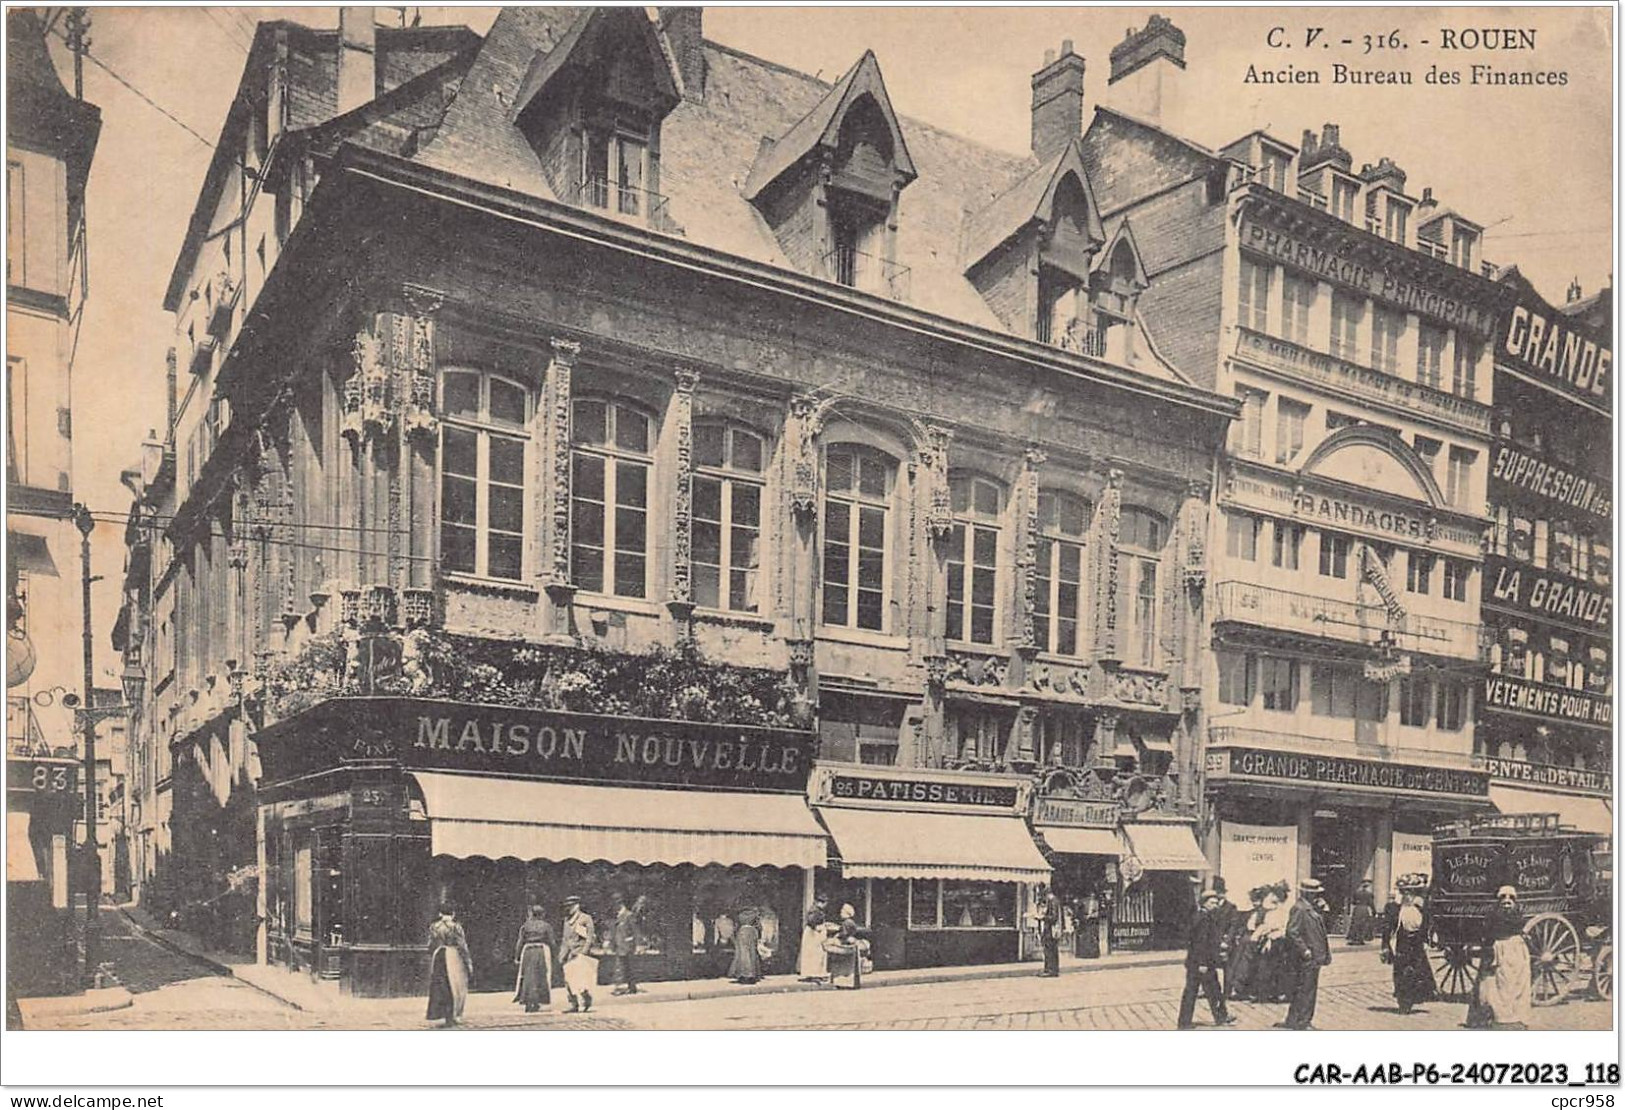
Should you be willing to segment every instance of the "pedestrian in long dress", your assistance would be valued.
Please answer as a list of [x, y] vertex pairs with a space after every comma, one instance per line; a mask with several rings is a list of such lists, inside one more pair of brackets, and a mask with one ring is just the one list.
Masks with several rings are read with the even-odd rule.
[[841, 906], [841, 918], [836, 935], [826, 943], [831, 979], [837, 989], [861, 989], [863, 957], [868, 945], [867, 931], [856, 923], [854, 907], [849, 904]]
[[1364, 945], [1372, 940], [1374, 933], [1375, 909], [1372, 883], [1368, 880], [1363, 880], [1352, 898], [1352, 908], [1347, 940], [1351, 946]]
[[1059, 899], [1045, 884], [1039, 884], [1035, 908], [1037, 929], [1043, 953], [1043, 964], [1042, 977], [1059, 977], [1059, 945], [1063, 911]]
[[1259, 1002], [1278, 1002], [1286, 999], [1290, 993], [1292, 980], [1292, 964], [1285, 940], [1291, 910], [1287, 900], [1289, 889], [1283, 881], [1268, 888], [1263, 899], [1264, 919], [1253, 935], [1259, 943], [1260, 953], [1256, 995]]
[[591, 916], [582, 910], [579, 897], [570, 895], [564, 902], [565, 917], [561, 931], [560, 956], [563, 977], [570, 1002], [569, 1013], [590, 1011], [592, 1004], [592, 990], [597, 984], [598, 960], [589, 954], [595, 934], [595, 925]]
[[1392, 963], [1393, 985], [1396, 1002], [1401, 1013], [1409, 1014], [1417, 1004], [1434, 1000], [1438, 997], [1436, 981], [1426, 951], [1427, 925], [1421, 893], [1414, 889], [1401, 890], [1402, 903], [1391, 936], [1384, 931], [1384, 958]]
[[463, 927], [455, 919], [454, 909], [449, 905], [442, 905], [437, 920], [431, 924], [429, 931], [430, 974], [426, 1020], [441, 1020], [446, 1028], [460, 1024], [466, 1003], [469, 982], [473, 972], [471, 957]]
[[533, 1013], [551, 1002], [550, 983], [557, 942], [553, 928], [544, 918], [544, 911], [542, 905], [534, 905], [529, 908], [527, 920], [522, 924], [515, 942], [514, 958], [517, 968], [515, 1002], [523, 1004], [527, 1013]]
[[1318, 1002], [1318, 984], [1321, 968], [1329, 964], [1331, 960], [1324, 922], [1314, 903], [1322, 893], [1319, 880], [1308, 878], [1300, 883], [1299, 897], [1291, 909], [1285, 937], [1287, 953], [1295, 966], [1291, 1005], [1283, 1022], [1277, 1023], [1278, 1028], [1304, 1030], [1313, 1028], [1312, 1021]]
[[1486, 952], [1467, 1017], [1467, 1026], [1474, 1028], [1526, 1028], [1532, 1017], [1532, 975], [1529, 951], [1523, 935], [1523, 913], [1518, 903], [1516, 889], [1509, 885], [1497, 890], [1497, 903], [1486, 918], [1485, 927]]
[[759, 947], [761, 933], [756, 912], [748, 909], [739, 913], [737, 926], [734, 936], [734, 949], [732, 961], [728, 970], [728, 977], [740, 984], [754, 984], [760, 980], [762, 973], [762, 962]]
[[1246, 911], [1237, 911], [1233, 919], [1229, 953], [1224, 983], [1226, 999], [1252, 1000], [1256, 994], [1261, 945], [1254, 940], [1254, 932], [1261, 927], [1264, 917], [1263, 903], [1264, 887], [1249, 890], [1250, 908]]
[[805, 916], [798, 962], [798, 977], [804, 982], [823, 982], [829, 976], [828, 955], [824, 949], [824, 942], [832, 926], [827, 914], [827, 899], [821, 895]]
[[1229, 916], [1222, 908], [1224, 902], [1217, 890], [1208, 890], [1201, 896], [1201, 909], [1192, 927], [1190, 942], [1185, 963], [1186, 978], [1177, 1021], [1177, 1029], [1192, 1029], [1197, 995], [1199, 990], [1206, 996], [1214, 1024], [1220, 1026], [1233, 1024], [1235, 1019], [1229, 1015], [1219, 984], [1218, 969], [1224, 961], [1221, 952], [1226, 929], [1230, 926]]

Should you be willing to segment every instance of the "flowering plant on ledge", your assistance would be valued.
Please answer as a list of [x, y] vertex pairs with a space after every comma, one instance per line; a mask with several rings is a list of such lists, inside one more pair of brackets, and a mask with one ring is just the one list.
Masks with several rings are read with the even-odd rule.
[[311, 639], [299, 653], [270, 668], [264, 688], [268, 718], [280, 719], [333, 697], [370, 694], [445, 698], [452, 700], [599, 714], [787, 728], [808, 727], [811, 712], [786, 674], [709, 660], [692, 643], [629, 654], [582, 647], [554, 647], [416, 629], [408, 632], [359, 637], [339, 631]]

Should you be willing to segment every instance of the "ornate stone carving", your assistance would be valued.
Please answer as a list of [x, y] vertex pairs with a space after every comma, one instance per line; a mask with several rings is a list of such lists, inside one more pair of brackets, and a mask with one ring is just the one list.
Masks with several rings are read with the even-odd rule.
[[789, 654], [789, 666], [796, 671], [804, 671], [812, 666], [814, 658], [814, 641], [810, 638], [791, 638], [786, 641]]
[[1117, 626], [1119, 585], [1119, 545], [1122, 499], [1121, 489], [1123, 472], [1113, 467], [1109, 472], [1101, 508], [1103, 533], [1100, 546], [1103, 564], [1101, 579], [1097, 647], [1102, 658], [1117, 659], [1120, 645]]
[[433, 626], [435, 614], [435, 596], [432, 590], [408, 587], [400, 591], [400, 606], [402, 623], [409, 629]]
[[[673, 513], [673, 558], [669, 600], [677, 604], [692, 607], [694, 601], [692, 583], [692, 494], [694, 465], [692, 416], [694, 394], [699, 378], [698, 373], [688, 367], [675, 370], [675, 388], [672, 405], [672, 413], [676, 434], [676, 459]], [[686, 626], [686, 613], [679, 621], [680, 626]]]
[[948, 653], [944, 681], [984, 687], [1004, 687], [1008, 669], [1008, 660], [998, 656], [969, 656], [956, 653]]
[[1112, 673], [1111, 680], [1112, 698], [1118, 702], [1162, 708], [1167, 704], [1168, 679], [1164, 676], [1134, 672], [1119, 672]]
[[811, 395], [799, 395], [790, 401], [790, 422], [786, 432], [787, 452], [790, 462], [790, 502], [792, 510], [799, 517], [810, 519], [816, 515], [818, 490], [817, 427], [817, 402]]
[[1013, 748], [1016, 754], [1016, 759], [1023, 762], [1031, 762], [1035, 754], [1035, 736], [1038, 713], [1036, 707], [1024, 705], [1018, 709], [1014, 727]]
[[391, 627], [396, 625], [398, 599], [395, 589], [387, 584], [374, 584], [367, 587], [362, 593], [360, 604], [360, 619], [363, 624], [376, 626]]
[[922, 661], [924, 668], [928, 687], [935, 691], [941, 691], [945, 685], [947, 680], [949, 667], [949, 657], [942, 653], [928, 653], [923, 656]]
[[925, 527], [930, 538], [937, 541], [944, 538], [953, 530], [953, 516], [948, 478], [948, 451], [952, 436], [952, 430], [936, 425], [926, 425], [925, 430], [925, 446], [919, 451], [919, 463], [925, 475], [926, 497]]
[[569, 540], [571, 473], [570, 445], [572, 372], [574, 363], [580, 352], [580, 343], [555, 337], [552, 341], [553, 356], [548, 369], [547, 397], [551, 452], [551, 483], [549, 513], [551, 532], [551, 553], [543, 576], [551, 584], [569, 584]]
[[1039, 473], [1048, 455], [1037, 446], [1029, 446], [1024, 453], [1024, 464], [1021, 480], [1021, 502], [1023, 509], [1019, 522], [1016, 567], [1020, 591], [1013, 639], [1020, 649], [1036, 650], [1037, 642], [1035, 625], [1037, 601], [1036, 554], [1039, 528], [1038, 505]]
[[386, 434], [393, 426], [391, 375], [383, 343], [371, 329], [363, 329], [356, 334], [352, 347], [354, 367], [344, 386], [342, 433], [358, 445], [371, 437]]
[[355, 627], [361, 619], [361, 613], [362, 591], [357, 588], [344, 588], [339, 591], [340, 602], [339, 615], [339, 622], [343, 625], [350, 627]]

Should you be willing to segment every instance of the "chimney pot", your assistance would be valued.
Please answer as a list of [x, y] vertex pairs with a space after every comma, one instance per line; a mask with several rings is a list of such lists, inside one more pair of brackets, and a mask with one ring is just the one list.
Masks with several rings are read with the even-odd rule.
[[1044, 64], [1046, 67], [1054, 63], [1056, 59], [1056, 52], [1052, 49], [1047, 49], [1044, 54]]
[[376, 33], [374, 9], [369, 7], [341, 7], [339, 19], [339, 42], [336, 114], [341, 115], [372, 101], [377, 96]]
[[1045, 65], [1032, 77], [1031, 149], [1036, 159], [1043, 161], [1058, 153], [1069, 142], [1081, 136], [1083, 123], [1085, 60], [1071, 50], [1072, 44], [1069, 39], [1063, 46], [1065, 53], [1058, 58], [1053, 50], [1046, 51]]
[[1061, 56], [1069, 55], [1074, 53], [1074, 41], [1070, 39], [1066, 39], [1062, 41], [1061, 52]]

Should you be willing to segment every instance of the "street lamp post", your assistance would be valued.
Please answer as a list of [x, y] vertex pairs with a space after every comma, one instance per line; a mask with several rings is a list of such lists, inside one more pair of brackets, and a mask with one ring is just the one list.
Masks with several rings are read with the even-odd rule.
[[82, 598], [83, 701], [79, 714], [83, 742], [84, 806], [86, 831], [84, 864], [86, 901], [83, 982], [87, 989], [95, 985], [100, 870], [97, 819], [95, 735], [93, 648], [91, 596], [91, 536], [95, 521], [83, 503], [74, 507], [74, 523], [81, 536]]

